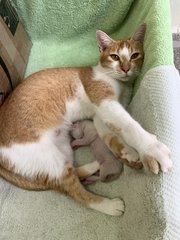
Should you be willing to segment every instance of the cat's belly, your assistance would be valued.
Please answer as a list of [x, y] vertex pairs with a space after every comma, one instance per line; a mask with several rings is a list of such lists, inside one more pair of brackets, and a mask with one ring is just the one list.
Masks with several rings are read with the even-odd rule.
[[6, 168], [16, 173], [26, 177], [31, 178], [35, 177], [39, 174], [40, 175], [47, 175], [51, 178], [58, 178], [63, 174], [65, 162], [69, 161], [73, 162], [73, 153], [71, 148], [69, 144], [69, 139], [66, 134], [63, 134], [63, 129], [61, 134], [56, 138], [57, 132], [53, 129], [45, 131], [41, 137], [38, 141], [30, 143], [15, 143], [10, 146], [6, 147], [0, 147], [0, 164]]

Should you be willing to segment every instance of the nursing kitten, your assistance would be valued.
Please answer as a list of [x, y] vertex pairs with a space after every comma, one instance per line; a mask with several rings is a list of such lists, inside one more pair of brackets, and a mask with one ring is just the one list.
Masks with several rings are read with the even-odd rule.
[[80, 167], [77, 172], [73, 165], [73, 153], [70, 145], [69, 132], [72, 122], [84, 119], [93, 119], [95, 126], [100, 137], [105, 141], [107, 145], [114, 149], [115, 154], [129, 161], [140, 160], [146, 168], [158, 174], [159, 169], [166, 172], [171, 168], [172, 164], [169, 156], [170, 152], [168, 148], [155, 137], [143, 129], [125, 110], [119, 103], [120, 87], [119, 81], [126, 81], [136, 73], [140, 71], [144, 56], [143, 49], [143, 42], [145, 31], [145, 26], [143, 23], [135, 32], [131, 39], [124, 41], [116, 41], [111, 39], [108, 35], [101, 31], [97, 31], [97, 39], [100, 50], [100, 60], [98, 65], [94, 67], [80, 68], [60, 68], [48, 69], [35, 73], [30, 76], [18, 86], [6, 100], [0, 109], [0, 175], [12, 183], [27, 189], [52, 189], [64, 193], [85, 206], [110, 215], [121, 215], [124, 211], [124, 205], [122, 200], [118, 199], [110, 199], [96, 195], [87, 191], [80, 183], [79, 177], [92, 174], [98, 170], [99, 166], [96, 162]]
[[88, 177], [80, 179], [83, 180], [83, 184], [90, 184], [94, 183], [99, 180], [103, 182], [108, 182], [114, 180], [118, 178], [122, 170], [122, 163], [116, 159], [112, 152], [109, 149], [99, 136], [92, 121], [88, 120], [82, 120], [84, 121], [79, 121], [73, 124], [71, 128], [70, 133], [73, 138], [72, 142], [71, 143], [72, 148], [75, 149], [82, 146], [86, 146], [89, 145], [96, 160], [99, 164], [99, 173], [95, 175], [91, 175]]

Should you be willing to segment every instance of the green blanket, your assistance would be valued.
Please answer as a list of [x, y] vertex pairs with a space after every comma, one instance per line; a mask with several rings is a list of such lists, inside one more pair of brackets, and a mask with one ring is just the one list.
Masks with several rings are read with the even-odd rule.
[[[96, 45], [95, 30], [100, 29], [106, 32], [116, 39], [129, 37], [141, 22], [147, 22], [147, 33], [145, 39], [145, 60], [141, 76], [137, 79], [134, 90], [134, 96], [129, 109], [135, 118], [147, 129], [158, 134], [161, 139], [171, 147], [174, 142], [168, 141], [172, 129], [167, 130], [169, 116], [161, 108], [166, 101], [164, 96], [167, 89], [163, 88], [161, 100], [159, 100], [162, 84], [169, 83], [158, 73], [152, 76], [146, 77], [147, 71], [157, 66], [173, 64], [173, 56], [170, 26], [169, 0], [61, 0], [13, 0], [18, 12], [33, 43], [33, 47], [30, 56], [27, 68], [26, 75], [38, 70], [48, 67], [60, 66], [82, 66], [95, 65], [98, 60], [98, 49]], [[138, 171], [125, 167], [123, 173], [119, 179], [109, 184], [98, 183], [94, 186], [89, 187], [90, 190], [99, 194], [111, 197], [120, 197], [124, 199], [126, 206], [126, 213], [121, 217], [111, 217], [82, 207], [67, 197], [51, 191], [47, 192], [29, 192], [14, 187], [0, 179], [0, 239], [17, 240], [32, 239], [55, 240], [138, 240], [155, 240], [166, 239], [177, 240], [178, 227], [174, 227], [174, 237], [170, 238], [173, 226], [170, 222], [174, 216], [174, 222], [178, 221], [177, 215], [172, 211], [167, 212], [165, 206], [166, 189], [163, 184], [168, 182], [166, 176], [156, 176], [149, 174], [145, 174], [143, 170]], [[76, 151], [76, 158], [80, 164], [91, 161], [93, 157], [87, 147]], [[177, 182], [175, 177], [171, 177], [175, 195], [174, 199], [177, 199]], [[158, 75], [160, 86], [155, 82]], [[169, 87], [175, 89], [174, 81]]]
[[46, 67], [63, 66], [84, 66], [95, 65], [98, 60], [98, 50], [95, 37], [95, 33], [97, 29], [101, 29], [117, 39], [126, 38], [132, 35], [133, 31], [143, 22], [147, 22], [147, 31], [145, 44], [146, 54], [145, 62], [143, 70], [143, 74], [153, 67], [160, 65], [173, 64], [172, 43], [170, 29], [170, 13], [168, 4], [168, 0], [91, 0], [75, 0], [55, 0], [51, 3], [47, 0], [32, 0], [30, 1], [14, 0], [15, 4], [32, 41], [33, 45], [26, 74], [28, 75], [33, 72]]

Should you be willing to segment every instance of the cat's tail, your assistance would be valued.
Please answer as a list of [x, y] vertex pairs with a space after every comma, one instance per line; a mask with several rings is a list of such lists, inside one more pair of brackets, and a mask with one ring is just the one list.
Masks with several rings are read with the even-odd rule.
[[7, 181], [18, 187], [28, 190], [35, 191], [40, 191], [49, 190], [49, 187], [42, 184], [31, 181], [27, 179], [26, 178], [12, 172], [4, 168], [0, 165], [0, 176], [6, 180]]

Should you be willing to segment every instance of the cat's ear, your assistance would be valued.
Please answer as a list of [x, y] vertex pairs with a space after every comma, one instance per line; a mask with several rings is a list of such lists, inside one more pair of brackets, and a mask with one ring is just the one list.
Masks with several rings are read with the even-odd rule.
[[135, 32], [132, 38], [133, 40], [138, 41], [142, 43], [143, 43], [146, 30], [146, 24], [144, 23], [142, 24], [141, 24]]
[[113, 40], [104, 32], [100, 30], [96, 31], [96, 37], [97, 41], [100, 51], [101, 52], [105, 50], [112, 41], [113, 43]]

